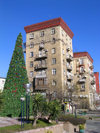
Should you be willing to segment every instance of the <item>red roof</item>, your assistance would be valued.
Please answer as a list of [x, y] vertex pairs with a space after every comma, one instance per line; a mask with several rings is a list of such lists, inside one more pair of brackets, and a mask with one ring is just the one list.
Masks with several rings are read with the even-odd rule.
[[62, 18], [60, 17], [61, 18], [57, 18], [42, 22], [34, 24], [27, 26], [24, 27], [24, 29], [26, 32], [27, 33], [40, 30], [52, 27], [57, 26], [59, 26], [59, 24], [72, 39], [74, 35], [70, 28], [69, 28]]
[[93, 59], [92, 58], [89, 54], [88, 52], [77, 52], [73, 54], [74, 59], [75, 58], [87, 56], [89, 60], [93, 63]]

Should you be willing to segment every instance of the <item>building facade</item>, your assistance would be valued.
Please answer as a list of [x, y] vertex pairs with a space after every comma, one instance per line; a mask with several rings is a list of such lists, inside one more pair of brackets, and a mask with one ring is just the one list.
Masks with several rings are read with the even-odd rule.
[[84, 106], [85, 106], [86, 103], [86, 106], [90, 105], [89, 106], [90, 109], [94, 109], [94, 99], [96, 90], [95, 79], [94, 73], [93, 70], [93, 60], [89, 54], [88, 52], [76, 52], [78, 53], [74, 53], [74, 59], [73, 63], [74, 67], [73, 68], [74, 80], [74, 84], [77, 84], [78, 86], [78, 92], [77, 94], [80, 99], [81, 104], [83, 104], [84, 103], [83, 107]]
[[4, 88], [5, 80], [7, 79], [0, 77], [0, 92], [2, 92]]
[[66, 95], [68, 88], [71, 88], [73, 78], [72, 69], [73, 65], [72, 60], [73, 62], [73, 56], [72, 39], [74, 34], [73, 33], [67, 25], [62, 19], [63, 18], [57, 18], [55, 19], [54, 19], [35, 24], [24, 27], [24, 28], [26, 32], [26, 50], [25, 48], [26, 56], [26, 66], [28, 74], [29, 81], [33, 84], [32, 90], [37, 92], [37, 91], [48, 94], [52, 94], [52, 93], [58, 97], [61, 97], [61, 95]]

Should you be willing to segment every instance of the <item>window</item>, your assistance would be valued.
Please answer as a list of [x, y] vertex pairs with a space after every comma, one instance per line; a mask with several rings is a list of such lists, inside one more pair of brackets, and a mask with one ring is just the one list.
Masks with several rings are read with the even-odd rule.
[[63, 66], [65, 64], [65, 60], [63, 58]]
[[31, 60], [30, 65], [31, 69], [33, 66], [33, 62]]
[[54, 48], [52, 48], [52, 54], [55, 54], [56, 53], [56, 49]]
[[54, 80], [52, 80], [52, 86], [56, 86], [56, 81]]
[[30, 48], [33, 48], [34, 47], [34, 43], [31, 43], [30, 46]]
[[56, 58], [52, 58], [52, 64], [56, 64]]
[[30, 76], [32, 79], [33, 75], [33, 71], [30, 71]]
[[66, 75], [66, 71], [64, 69], [64, 77]]
[[41, 31], [40, 34], [41, 37], [45, 36], [44, 35], [44, 31]]
[[64, 36], [64, 33], [62, 29], [62, 36]]
[[80, 66], [81, 65], [85, 64], [84, 63], [83, 59], [79, 59]]
[[56, 41], [56, 39], [54, 38], [52, 38], [52, 43], [55, 43]]
[[34, 34], [32, 33], [30, 33], [29, 39], [33, 39], [34, 38]]
[[84, 67], [80, 67], [80, 73], [83, 73], [84, 71]]
[[30, 57], [33, 57], [33, 52], [30, 52]]
[[52, 70], [52, 75], [56, 75], [56, 69], [54, 67]]
[[62, 52], [64, 56], [64, 48], [62, 51]]
[[55, 34], [55, 28], [53, 28], [52, 27], [51, 32], [52, 35]]
[[80, 91], [85, 91], [85, 84], [82, 84], [81, 87]]

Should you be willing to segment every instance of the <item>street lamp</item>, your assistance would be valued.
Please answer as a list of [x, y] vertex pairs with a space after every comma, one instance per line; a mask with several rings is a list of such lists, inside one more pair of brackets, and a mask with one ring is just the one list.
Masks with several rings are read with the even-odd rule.
[[75, 108], [75, 118], [77, 118], [76, 108], [77, 106], [78, 105], [74, 104]]
[[20, 101], [21, 99], [21, 128], [24, 127], [24, 105], [25, 97], [21, 96]]
[[32, 84], [29, 83], [25, 84], [26, 92], [26, 121], [29, 121], [29, 110], [30, 98], [30, 89], [31, 85]]

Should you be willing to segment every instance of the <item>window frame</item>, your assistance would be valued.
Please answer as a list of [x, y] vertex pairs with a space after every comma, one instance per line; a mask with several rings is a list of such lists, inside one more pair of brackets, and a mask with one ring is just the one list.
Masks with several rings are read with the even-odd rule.
[[51, 31], [51, 35], [54, 35], [55, 33], [55, 28], [52, 28]]
[[52, 48], [51, 53], [54, 54], [56, 53], [56, 48]]
[[32, 53], [34, 52], [30, 52], [30, 58], [32, 58], [34, 54]]
[[57, 83], [56, 80], [52, 80], [52, 86], [56, 86]]
[[52, 71], [52, 75], [56, 75], [57, 71], [56, 73], [56, 68], [53, 68]]
[[30, 33], [29, 36], [30, 41], [32, 39], [34, 39], [34, 33]]
[[40, 33], [40, 37], [43, 37], [44, 35], [44, 31], [41, 31]]
[[56, 58], [52, 58], [52, 64], [56, 64]]
[[33, 78], [33, 71], [30, 71], [30, 78]]

